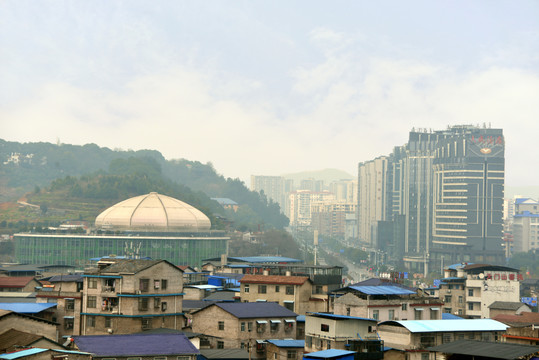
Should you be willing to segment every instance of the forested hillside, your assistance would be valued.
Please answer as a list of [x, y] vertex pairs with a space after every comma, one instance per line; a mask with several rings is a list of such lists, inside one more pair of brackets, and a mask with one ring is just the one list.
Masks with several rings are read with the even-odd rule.
[[[223, 217], [233, 222], [234, 227], [245, 229], [256, 229], [260, 223], [267, 228], [282, 228], [288, 225], [288, 218], [281, 214], [279, 206], [257, 193], [247, 189], [244, 183], [238, 179], [224, 178], [209, 164], [185, 160], [167, 160], [157, 151], [152, 150], [130, 151], [115, 151], [92, 144], [82, 146], [44, 143], [28, 143], [24, 144], [0, 140], [0, 202], [13, 201], [28, 193], [28, 203], [36, 202], [44, 210], [59, 208], [58, 202], [66, 203], [75, 199], [85, 199], [84, 204], [95, 203], [101, 205], [112, 204], [130, 197], [154, 191], [177, 198], [199, 208], [211, 217]], [[240, 205], [237, 212], [225, 211], [210, 197], [230, 198]], [[78, 217], [86, 218], [96, 212], [93, 206], [90, 211], [81, 211]]]

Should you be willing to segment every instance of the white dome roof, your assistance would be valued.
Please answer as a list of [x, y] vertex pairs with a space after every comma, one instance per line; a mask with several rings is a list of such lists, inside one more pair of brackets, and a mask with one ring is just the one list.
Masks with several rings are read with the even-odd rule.
[[199, 210], [186, 203], [168, 196], [162, 195], [152, 191], [150, 194], [134, 197], [121, 202], [107, 209], [97, 216], [95, 222], [95, 226], [106, 230], [131, 230], [165, 232], [187, 232], [205, 231], [210, 229], [211, 223], [208, 217]]

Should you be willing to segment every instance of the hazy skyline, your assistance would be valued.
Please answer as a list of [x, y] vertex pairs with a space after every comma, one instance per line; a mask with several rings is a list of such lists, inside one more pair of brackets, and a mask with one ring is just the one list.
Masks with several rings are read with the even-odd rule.
[[220, 174], [249, 182], [249, 175], [275, 175], [336, 167], [356, 176], [358, 163], [391, 153], [394, 146], [406, 144], [411, 128], [445, 129], [448, 125], [477, 124], [505, 129], [507, 186], [538, 185], [539, 106], [539, 1], [370, 2], [366, 1], [298, 1], [294, 2], [256, 1], [42, 1], [0, 1], [0, 138], [12, 141], [33, 142], [93, 143], [111, 148], [159, 150], [167, 159], [181, 158], [213, 164]]

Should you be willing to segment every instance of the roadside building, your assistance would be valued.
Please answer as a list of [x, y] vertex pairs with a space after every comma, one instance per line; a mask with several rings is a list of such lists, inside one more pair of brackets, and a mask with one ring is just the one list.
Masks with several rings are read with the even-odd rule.
[[440, 284], [439, 291], [440, 298], [444, 303], [443, 311], [468, 318], [488, 318], [490, 314], [489, 306], [496, 301], [511, 302], [520, 302], [520, 282], [523, 278], [519, 271], [515, 269], [503, 266], [484, 264], [467, 264], [466, 263], [452, 265], [445, 269], [445, 276]]
[[269, 339], [294, 339], [296, 332], [296, 314], [276, 303], [266, 302], [255, 302], [253, 303], [216, 303], [192, 313], [192, 330], [213, 337], [208, 339], [211, 348], [224, 349], [240, 348], [245, 349], [254, 349], [250, 352], [254, 358], [266, 358], [265, 341]]
[[275, 302], [299, 315], [304, 315], [308, 312], [317, 311], [327, 311], [327, 295], [323, 294], [316, 294], [312, 281], [306, 276], [251, 275], [245, 275], [240, 281], [241, 285], [240, 298], [242, 302], [258, 302], [262, 301]]
[[458, 340], [500, 341], [508, 326], [500, 322], [490, 319], [462, 319], [460, 320], [424, 320], [390, 321], [382, 322], [378, 324], [378, 333], [384, 342], [385, 346], [405, 351], [408, 360], [423, 360], [423, 354], [428, 354], [428, 348], [435, 346], [449, 343]]
[[309, 353], [311, 352], [332, 349], [338, 349], [345, 350], [347, 342], [352, 339], [369, 340], [379, 340], [376, 330], [377, 321], [373, 319], [339, 315], [324, 313], [311, 313], [306, 315], [305, 336], [305, 352]]
[[489, 318], [493, 318], [498, 315], [502, 314], [507, 315], [517, 315], [523, 312], [530, 312], [531, 308], [527, 305], [523, 303], [519, 302], [512, 302], [496, 301], [487, 307], [489, 308]]
[[162, 327], [180, 329], [184, 326], [184, 319], [182, 311], [183, 283], [183, 275], [181, 270], [176, 266], [165, 260], [117, 259], [112, 259], [98, 263], [98, 267], [84, 273], [83, 300], [81, 318], [81, 335], [116, 334], [125, 334]]

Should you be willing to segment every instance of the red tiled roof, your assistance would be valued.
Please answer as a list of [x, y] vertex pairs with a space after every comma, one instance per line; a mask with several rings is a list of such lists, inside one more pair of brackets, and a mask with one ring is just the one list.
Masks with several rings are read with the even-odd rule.
[[523, 312], [518, 315], [516, 315], [500, 314], [492, 318], [495, 320], [506, 323], [539, 323], [539, 313], [527, 312]]
[[35, 278], [30, 276], [31, 277], [0, 277], [0, 288], [21, 288], [25, 286], [31, 281]]
[[305, 276], [293, 276], [271, 275], [254, 275], [246, 274], [240, 281], [240, 283], [270, 284], [289, 285], [301, 285], [305, 283], [309, 278]]

